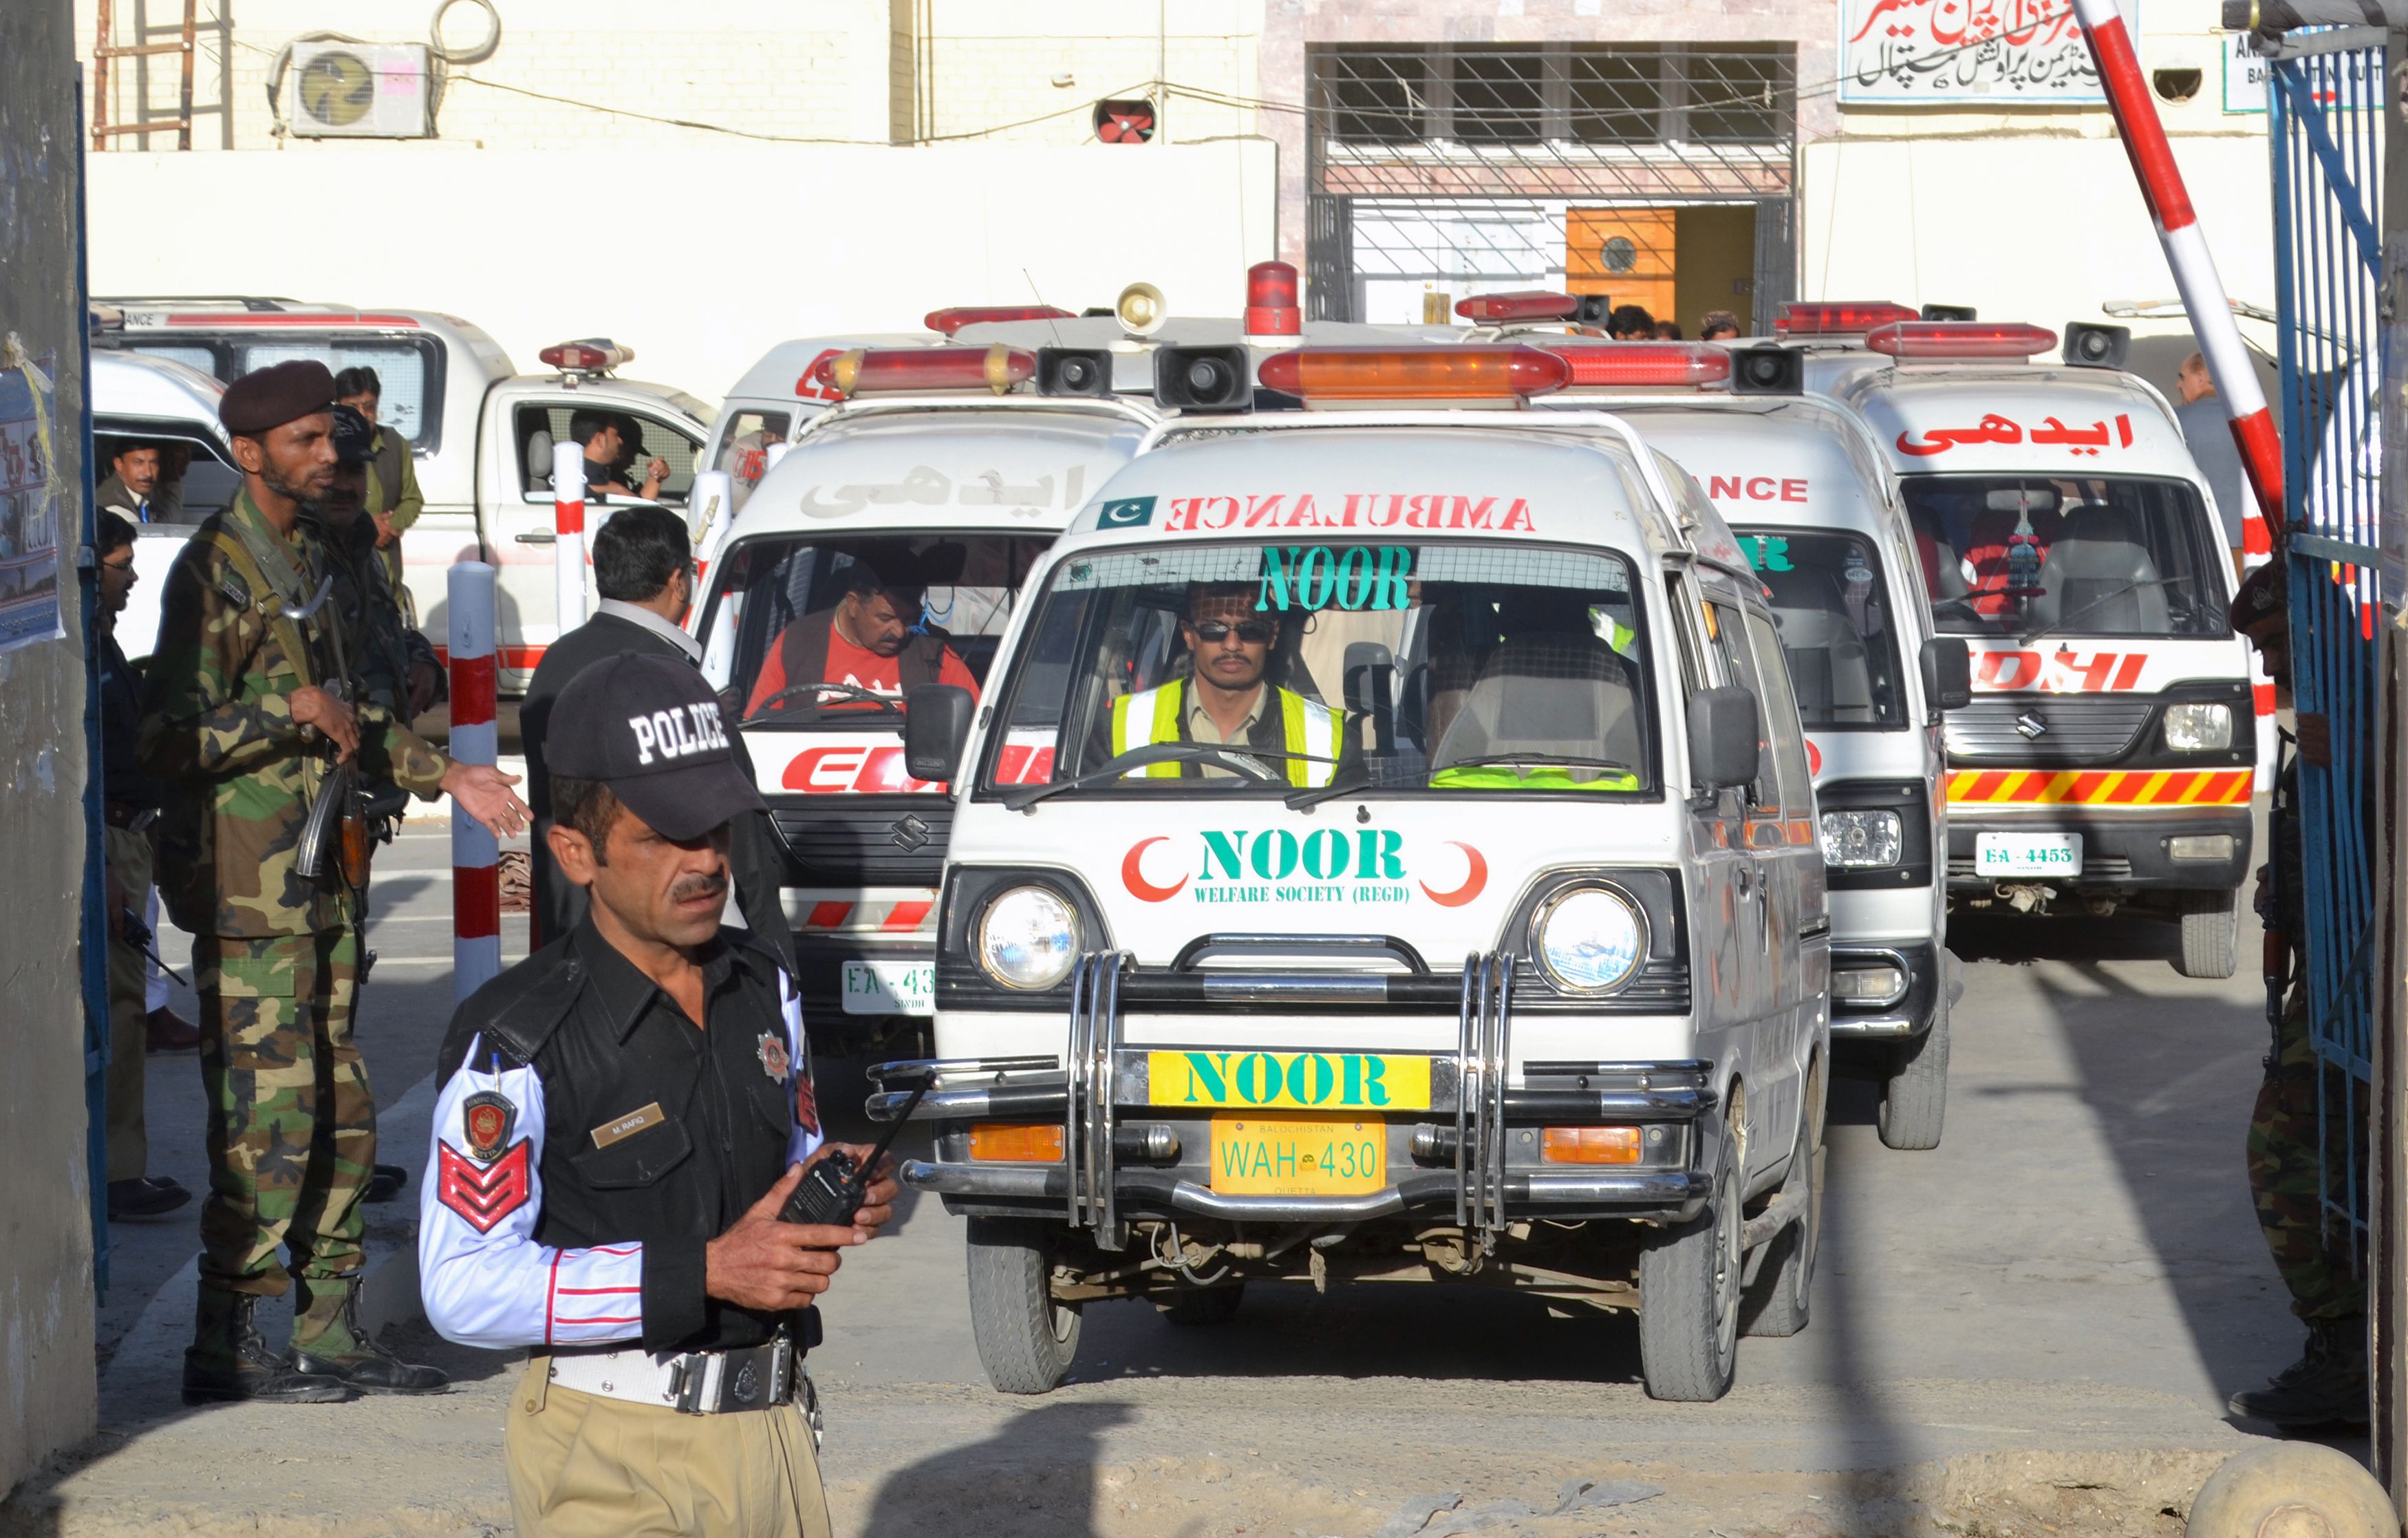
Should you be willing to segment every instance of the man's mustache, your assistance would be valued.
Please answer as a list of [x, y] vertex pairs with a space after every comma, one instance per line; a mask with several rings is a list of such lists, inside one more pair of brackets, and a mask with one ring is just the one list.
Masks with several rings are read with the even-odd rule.
[[727, 879], [723, 875], [694, 875], [681, 878], [674, 884], [670, 894], [672, 901], [680, 903], [705, 898], [724, 898], [728, 886]]

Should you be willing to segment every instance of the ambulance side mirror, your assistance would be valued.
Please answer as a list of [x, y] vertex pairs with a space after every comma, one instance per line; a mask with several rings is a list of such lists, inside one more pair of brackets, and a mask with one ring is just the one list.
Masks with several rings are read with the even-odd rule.
[[926, 783], [951, 783], [958, 772], [971, 727], [975, 704], [969, 690], [948, 684], [925, 684], [908, 690], [905, 701], [905, 767], [910, 777]]
[[1963, 637], [1934, 637], [1925, 640], [1920, 656], [1923, 688], [1928, 707], [1935, 713], [1965, 708], [1971, 703], [1970, 648]]
[[1728, 685], [1699, 690], [1687, 699], [1687, 737], [1693, 781], [1710, 794], [1723, 789], [1748, 785], [1757, 777], [1762, 729], [1756, 697], [1742, 686]]

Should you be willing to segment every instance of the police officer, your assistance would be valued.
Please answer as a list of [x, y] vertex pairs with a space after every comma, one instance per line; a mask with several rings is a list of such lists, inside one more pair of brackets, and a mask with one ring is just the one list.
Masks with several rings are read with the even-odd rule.
[[[1111, 757], [1151, 743], [1182, 741], [1249, 747], [1286, 757], [1270, 761], [1299, 787], [1328, 784], [1340, 750], [1336, 713], [1294, 691], [1268, 683], [1266, 674], [1282, 632], [1278, 619], [1255, 611], [1255, 591], [1243, 583], [1197, 583], [1190, 588], [1180, 630], [1193, 664], [1192, 677], [1114, 699], [1109, 724]], [[1162, 762], [1131, 771], [1133, 777], [1228, 777], [1235, 771], [1196, 762]]]
[[719, 706], [704, 679], [681, 659], [626, 653], [589, 666], [560, 694], [550, 740], [553, 856], [591, 899], [580, 925], [474, 993], [457, 1013], [439, 1058], [436, 1170], [422, 1197], [422, 1292], [429, 1320], [449, 1339], [490, 1348], [532, 1347], [530, 1367], [508, 1408], [504, 1450], [518, 1531], [561, 1538], [588, 1534], [815, 1534], [830, 1531], [796, 1359], [816, 1336], [813, 1299], [828, 1286], [842, 1247], [866, 1243], [885, 1220], [896, 1187], [881, 1167], [852, 1226], [792, 1226], [778, 1216], [807, 1166], [824, 1156], [799, 1004], [792, 979], [770, 948], [720, 923], [729, 887], [729, 823], [763, 803], [737, 764]]
[[[149, 674], [136, 758], [165, 786], [158, 871], [175, 923], [193, 934], [211, 1186], [202, 1208], [197, 1321], [182, 1380], [187, 1403], [221, 1400], [334, 1401], [360, 1392], [425, 1392], [444, 1387], [440, 1372], [400, 1362], [356, 1325], [364, 1191], [374, 1157], [373, 1100], [351, 1028], [358, 949], [353, 896], [332, 860], [318, 877], [301, 875], [296, 853], [311, 805], [335, 765], [353, 761], [424, 798], [450, 791], [467, 812], [504, 835], [523, 827], [526, 810], [492, 768], [456, 765], [402, 729], [373, 703], [348, 704], [329, 665], [334, 643], [323, 553], [300, 511], [331, 483], [333, 376], [316, 361], [294, 361], [244, 376], [223, 394], [220, 411], [245, 484], [232, 506], [201, 524], [166, 579], [159, 640]], [[298, 1280], [292, 1357], [271, 1353], [252, 1321], [258, 1298], [280, 1296]]]

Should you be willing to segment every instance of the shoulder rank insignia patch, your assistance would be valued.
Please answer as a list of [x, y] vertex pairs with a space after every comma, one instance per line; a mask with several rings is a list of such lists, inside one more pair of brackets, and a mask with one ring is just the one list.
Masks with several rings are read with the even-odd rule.
[[788, 1045], [781, 1033], [765, 1030], [758, 1039], [757, 1055], [767, 1076], [775, 1083], [783, 1084], [787, 1081], [791, 1065]]
[[506, 1156], [487, 1167], [464, 1157], [447, 1143], [437, 1143], [438, 1165], [436, 1174], [437, 1195], [442, 1203], [480, 1233], [489, 1233], [502, 1219], [526, 1203], [531, 1194], [530, 1167], [527, 1143], [523, 1141], [510, 1145]]
[[481, 1091], [469, 1096], [464, 1100], [462, 1138], [470, 1156], [481, 1163], [490, 1164], [501, 1157], [508, 1147], [515, 1126], [516, 1109], [512, 1101], [496, 1091]]
[[236, 609], [247, 609], [251, 607], [253, 596], [247, 582], [240, 572], [229, 565], [222, 572], [218, 584], [220, 591]]

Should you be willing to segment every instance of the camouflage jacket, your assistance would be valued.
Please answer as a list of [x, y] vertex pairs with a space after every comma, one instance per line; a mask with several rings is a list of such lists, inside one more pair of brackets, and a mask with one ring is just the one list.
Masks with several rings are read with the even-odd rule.
[[[278, 535], [247, 494], [200, 525], [167, 577], [136, 753], [143, 768], [167, 784], [160, 828], [160, 885], [177, 925], [192, 933], [256, 938], [330, 931], [353, 922], [352, 897], [331, 869], [311, 881], [294, 870], [295, 846], [333, 752], [322, 737], [294, 723], [289, 700], [294, 690], [329, 680], [333, 602], [304, 622], [283, 617], [287, 601], [308, 602], [325, 575], [327, 560], [304, 522], [289, 537]], [[389, 708], [360, 699], [361, 769], [432, 799], [449, 761], [395, 721]]]

